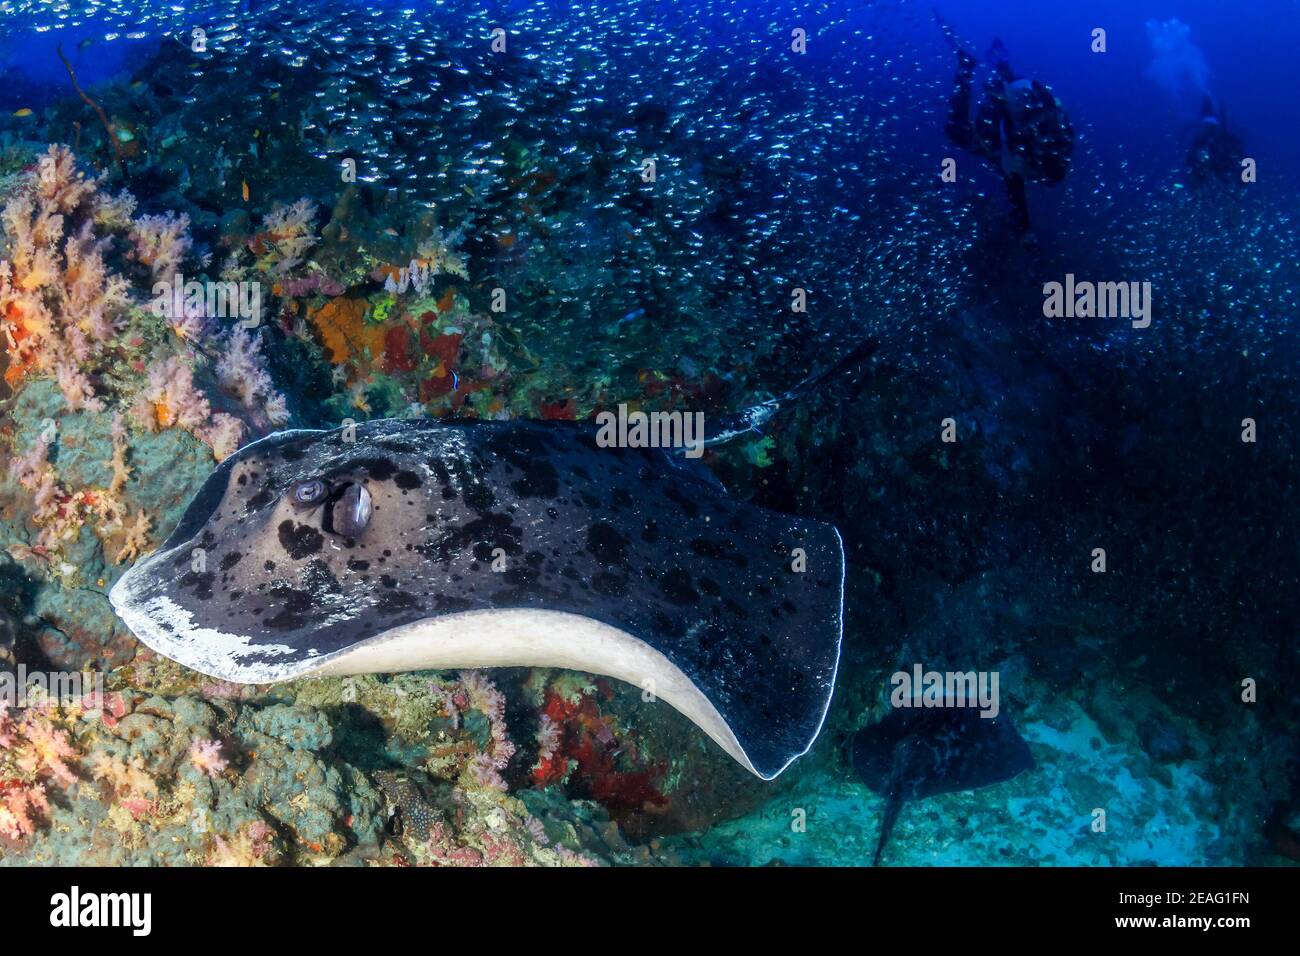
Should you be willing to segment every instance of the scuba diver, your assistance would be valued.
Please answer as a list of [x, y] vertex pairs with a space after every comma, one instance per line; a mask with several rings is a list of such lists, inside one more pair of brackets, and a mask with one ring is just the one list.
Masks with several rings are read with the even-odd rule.
[[1225, 113], [1221, 106], [1216, 108], [1211, 96], [1207, 95], [1203, 98], [1201, 114], [1186, 160], [1187, 170], [1193, 182], [1204, 184], [1214, 181], [1228, 181], [1236, 179], [1240, 171], [1244, 148], [1242, 139], [1229, 130]]
[[958, 56], [958, 65], [945, 133], [956, 146], [985, 158], [1005, 181], [1012, 210], [1013, 225], [1021, 236], [1030, 231], [1026, 184], [1054, 185], [1062, 181], [1068, 172], [1074, 145], [1074, 132], [1063, 106], [1044, 83], [1017, 76], [1010, 67], [1008, 53], [1000, 40], [995, 39], [987, 56], [993, 73], [984, 84], [983, 97], [972, 119], [970, 110], [975, 69], [978, 63], [936, 11], [936, 19]]

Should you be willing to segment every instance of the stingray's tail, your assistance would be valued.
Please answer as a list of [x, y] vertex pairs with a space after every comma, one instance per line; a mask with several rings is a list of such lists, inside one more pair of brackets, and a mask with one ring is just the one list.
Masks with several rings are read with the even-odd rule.
[[708, 434], [703, 443], [705, 447], [713, 447], [749, 433], [758, 432], [784, 406], [804, 396], [859, 365], [873, 354], [880, 345], [876, 338], [869, 338], [861, 342], [830, 366], [814, 373], [787, 391], [769, 400], [717, 419], [716, 424], [708, 429]]
[[882, 852], [886, 844], [901, 810], [904, 800], [901, 787], [895, 786], [890, 791], [886, 799], [885, 809], [881, 821], [878, 839], [873, 859], [872, 866], [879, 866]]

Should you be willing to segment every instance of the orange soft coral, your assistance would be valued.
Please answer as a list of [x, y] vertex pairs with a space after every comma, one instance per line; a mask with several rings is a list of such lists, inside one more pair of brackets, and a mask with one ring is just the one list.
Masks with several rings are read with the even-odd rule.
[[77, 776], [68, 764], [78, 756], [66, 733], [55, 725], [55, 712], [52, 707], [40, 706], [27, 708], [17, 717], [11, 713], [6, 702], [0, 698], [0, 835], [11, 840], [18, 840], [33, 833], [43, 817], [47, 817], [50, 808], [46, 792], [47, 783], [66, 785], [76, 782]]

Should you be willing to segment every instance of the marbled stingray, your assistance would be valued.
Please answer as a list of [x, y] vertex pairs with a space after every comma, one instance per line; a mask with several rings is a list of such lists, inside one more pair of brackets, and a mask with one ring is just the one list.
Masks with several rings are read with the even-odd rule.
[[843, 548], [831, 525], [776, 513], [730, 498], [706, 469], [663, 450], [598, 447], [595, 430], [571, 423], [386, 421], [326, 431], [284, 431], [249, 445], [221, 464], [207, 480], [162, 548], [130, 569], [111, 591], [113, 606], [134, 633], [152, 649], [202, 673], [234, 682], [263, 683], [305, 676], [463, 667], [554, 665], [613, 676], [643, 688], [680, 710], [749, 770], [769, 780], [810, 747], [821, 728], [833, 689], [842, 630]]

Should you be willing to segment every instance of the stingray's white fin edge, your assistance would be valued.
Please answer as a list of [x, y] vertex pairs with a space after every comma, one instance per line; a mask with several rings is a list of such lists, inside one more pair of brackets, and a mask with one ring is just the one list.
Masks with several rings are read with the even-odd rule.
[[331, 676], [418, 670], [499, 667], [548, 667], [575, 670], [611, 677], [639, 687], [681, 712], [746, 769], [764, 779], [771, 779], [756, 769], [727, 722], [693, 681], [662, 653], [620, 629], [580, 615], [552, 610], [514, 609], [490, 609], [454, 613], [414, 622], [388, 631], [313, 663], [296, 676]]

